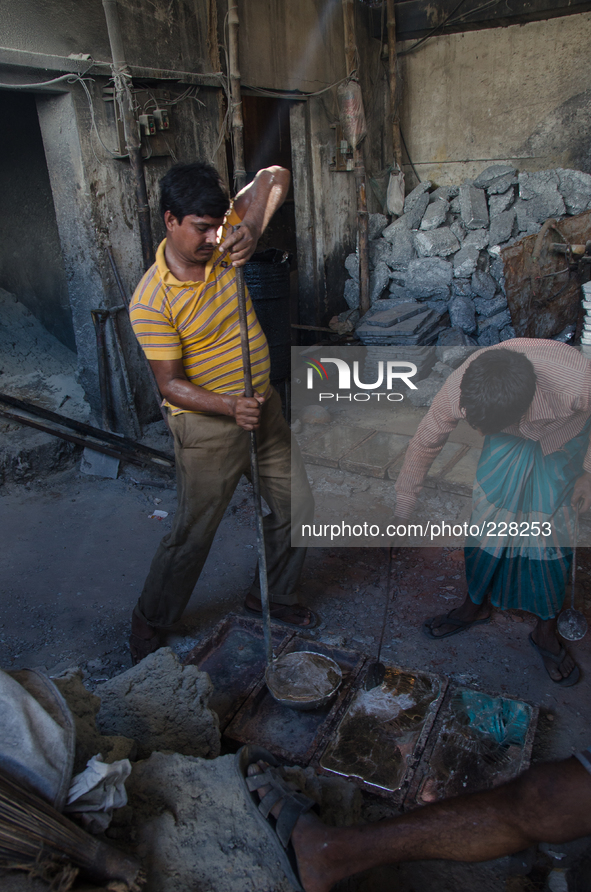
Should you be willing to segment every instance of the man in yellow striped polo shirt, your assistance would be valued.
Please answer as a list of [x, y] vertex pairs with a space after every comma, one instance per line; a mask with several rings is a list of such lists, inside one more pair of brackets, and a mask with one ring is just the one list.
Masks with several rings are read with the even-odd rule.
[[[245, 398], [237, 300], [235, 267], [243, 265], [254, 252], [259, 237], [288, 192], [290, 172], [276, 166], [259, 171], [253, 182], [240, 192], [232, 206], [215, 169], [203, 162], [173, 166], [161, 181], [161, 210], [168, 235], [158, 248], [155, 264], [145, 273], [134, 294], [130, 309], [133, 328], [154, 372], [166, 407], [175, 444], [178, 504], [172, 531], [161, 540], [132, 618], [130, 646], [134, 662], [160, 647], [166, 630], [180, 619], [204, 564], [218, 526], [242, 474], [250, 475], [249, 431], [257, 430], [262, 493], [272, 512], [264, 520], [272, 617], [293, 625], [310, 627], [315, 619], [312, 612], [298, 604], [296, 591], [306, 550], [290, 546], [292, 498], [294, 519], [307, 523], [314, 508], [305, 470], [282, 413], [279, 396], [270, 385], [269, 349], [249, 296], [246, 301], [254, 396]], [[260, 613], [260, 589], [255, 581], [246, 599], [245, 608]]]

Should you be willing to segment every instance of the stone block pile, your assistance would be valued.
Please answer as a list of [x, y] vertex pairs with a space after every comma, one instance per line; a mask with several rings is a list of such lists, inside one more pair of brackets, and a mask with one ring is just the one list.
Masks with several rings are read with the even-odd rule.
[[[487, 168], [473, 181], [468, 181], [457, 187], [442, 186], [434, 190], [428, 181], [421, 183], [406, 197], [403, 214], [388, 225], [388, 219], [380, 214], [370, 215], [370, 297], [373, 308], [388, 310], [397, 304], [420, 304], [415, 315], [416, 329], [407, 320], [404, 340], [379, 340], [384, 343], [470, 345], [488, 346], [515, 337], [505, 294], [501, 249], [526, 236], [537, 233], [546, 219], [578, 214], [591, 208], [591, 175], [576, 170], [558, 169], [533, 172], [518, 172], [512, 165], [496, 164]], [[345, 283], [344, 298], [351, 310], [359, 307], [359, 257], [355, 252], [346, 258], [345, 265], [350, 277]], [[378, 343], [377, 338], [387, 336], [388, 328], [361, 319], [357, 332], [364, 343]], [[419, 328], [419, 317], [430, 309], [435, 315], [421, 318], [423, 328]]]

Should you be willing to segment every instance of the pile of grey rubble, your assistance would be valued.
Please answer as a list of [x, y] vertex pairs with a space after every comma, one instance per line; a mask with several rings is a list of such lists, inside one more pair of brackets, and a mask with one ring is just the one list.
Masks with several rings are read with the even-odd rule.
[[[430, 308], [441, 317], [441, 325], [431, 327], [431, 334], [417, 343], [460, 343], [486, 346], [515, 337], [504, 288], [504, 272], [501, 249], [526, 236], [537, 233], [547, 219], [579, 214], [591, 207], [591, 175], [576, 170], [558, 169], [534, 172], [519, 172], [509, 165], [497, 164], [487, 168], [473, 181], [467, 181], [458, 187], [442, 186], [433, 190], [431, 181], [422, 182], [406, 197], [403, 214], [387, 226], [387, 217], [380, 214], [370, 215], [370, 297], [372, 306], [381, 300], [380, 307], [391, 307], [401, 303], [421, 302], [421, 309]], [[351, 277], [345, 284], [344, 296], [351, 312], [359, 307], [359, 256], [354, 252], [346, 258], [345, 265]], [[441, 328], [452, 328], [458, 338], [453, 338]]]

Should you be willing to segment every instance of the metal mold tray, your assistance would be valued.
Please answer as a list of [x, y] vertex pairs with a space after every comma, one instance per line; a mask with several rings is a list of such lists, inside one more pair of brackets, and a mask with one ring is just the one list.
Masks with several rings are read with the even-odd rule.
[[[195, 665], [210, 675], [214, 690], [209, 705], [218, 715], [222, 732], [264, 674], [266, 664], [262, 624], [259, 619], [230, 614], [219, 623], [208, 638], [194, 648], [184, 660], [185, 664]], [[271, 623], [272, 645], [275, 651], [282, 650], [295, 633], [281, 625]]]
[[513, 779], [529, 766], [539, 710], [524, 701], [502, 695], [492, 695], [467, 687], [454, 686], [449, 688], [413, 778], [404, 805], [406, 809], [456, 795], [490, 788]]
[[225, 730], [225, 736], [237, 742], [256, 744], [264, 747], [282, 761], [307, 766], [319, 747], [325, 746], [349, 699], [352, 689], [367, 657], [358, 653], [332, 647], [294, 635], [284, 646], [282, 652], [311, 650], [335, 659], [343, 674], [343, 681], [335, 698], [323, 707], [314, 710], [303, 712], [279, 704], [271, 696], [262, 677]]
[[363, 681], [352, 698], [331, 740], [321, 754], [317, 764], [323, 773], [339, 775], [350, 778], [365, 789], [383, 796], [398, 804], [403, 801], [443, 700], [448, 683], [445, 678], [428, 672], [418, 672], [387, 665], [385, 678], [381, 685], [371, 691], [364, 691]]

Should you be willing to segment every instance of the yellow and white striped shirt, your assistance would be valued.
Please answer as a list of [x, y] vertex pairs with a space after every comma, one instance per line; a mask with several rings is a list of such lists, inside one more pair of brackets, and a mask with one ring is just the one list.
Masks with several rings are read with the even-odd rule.
[[[130, 307], [130, 318], [135, 333], [148, 359], [153, 360], [183, 359], [185, 373], [189, 381], [212, 392], [236, 395], [244, 392], [244, 385], [235, 270], [228, 260], [220, 260], [221, 252], [218, 246], [206, 266], [205, 282], [182, 282], [176, 279], [168, 268], [165, 258], [166, 238], [158, 248], [155, 263], [143, 276], [133, 296]], [[256, 315], [248, 292], [246, 305], [253, 385], [255, 391], [267, 396], [270, 387], [270, 362], [267, 341]], [[224, 220], [221, 244], [231, 226], [242, 222], [233, 209]], [[170, 405], [173, 414], [189, 411]]]

